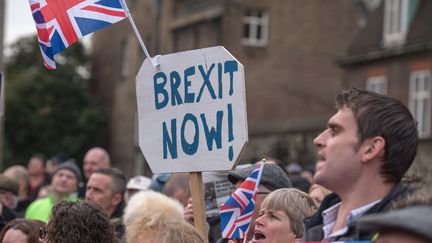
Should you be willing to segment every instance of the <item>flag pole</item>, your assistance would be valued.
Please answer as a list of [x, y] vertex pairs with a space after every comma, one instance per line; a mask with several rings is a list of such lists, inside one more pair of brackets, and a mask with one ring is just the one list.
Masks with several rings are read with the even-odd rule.
[[[257, 181], [260, 181], [260, 183], [255, 186], [255, 192], [259, 191], [258, 190], [259, 185], [261, 182], [262, 171], [264, 170], [264, 167], [266, 163], [266, 159], [264, 157], [260, 163], [263, 163], [259, 166], [262, 166], [261, 170], [258, 176]], [[250, 225], [249, 225], [245, 233], [245, 237], [243, 239], [243, 243], [247, 243], [248, 242], [247, 240], [247, 236], [249, 232], [250, 228]]]
[[159, 65], [158, 59], [158, 56], [154, 57], [156, 58], [151, 58], [151, 57], [140, 35], [130, 12], [127, 5], [125, 0], [120, 0], [120, 2], [122, 6], [125, 11], [128, 18], [131, 24], [137, 38], [147, 58], [149, 58], [154, 68], [155, 67]]

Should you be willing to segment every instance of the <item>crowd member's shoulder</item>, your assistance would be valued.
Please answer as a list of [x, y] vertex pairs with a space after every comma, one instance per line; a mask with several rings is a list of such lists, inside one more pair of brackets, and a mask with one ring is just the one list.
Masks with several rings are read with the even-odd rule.
[[[430, 190], [429, 187], [424, 187], [428, 185], [428, 179], [415, 174], [411, 174], [406, 176], [397, 184], [389, 195], [385, 198], [390, 200], [388, 204], [382, 211], [388, 211], [397, 208], [401, 208], [408, 204], [411, 204], [410, 200], [417, 200], [421, 198], [422, 193], [429, 193], [424, 190]], [[425, 195], [424, 198], [428, 197], [428, 195]]]
[[424, 206], [422, 205], [432, 206], [432, 185], [429, 183], [425, 183], [420, 187], [416, 186], [414, 187], [410, 187], [411, 192], [410, 190], [409, 193], [404, 197], [402, 197], [395, 201], [392, 205], [392, 209], [395, 210], [412, 206]]
[[[418, 242], [431, 242], [432, 238], [432, 233], [430, 230], [430, 226], [432, 223], [432, 187], [430, 183], [426, 183], [420, 188], [416, 187], [414, 192], [392, 204], [391, 210], [381, 213], [368, 215], [360, 219], [357, 223], [357, 227], [360, 233], [364, 232], [368, 232], [372, 235], [381, 237], [388, 239], [395, 236], [400, 237], [399, 232], [403, 232], [404, 237], [412, 237], [424, 240]], [[382, 242], [386, 241], [384, 238]]]
[[306, 241], [321, 241], [323, 237], [323, 233], [322, 229], [323, 223], [322, 212], [327, 209], [340, 202], [341, 200], [339, 196], [335, 193], [329, 193], [323, 200], [318, 210], [315, 214], [310, 217], [306, 218], [304, 221], [305, 229], [303, 235], [303, 239]]

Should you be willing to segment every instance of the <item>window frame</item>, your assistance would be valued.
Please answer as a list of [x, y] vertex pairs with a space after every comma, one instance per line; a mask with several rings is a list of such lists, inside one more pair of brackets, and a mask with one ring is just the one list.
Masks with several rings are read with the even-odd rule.
[[[388, 84], [387, 77], [384, 75], [381, 75], [377, 76], [370, 76], [366, 81], [366, 89], [373, 92], [386, 95], [387, 94]], [[383, 87], [381, 91], [381, 89], [377, 89], [376, 87], [381, 87], [379, 86]]]
[[[268, 41], [269, 23], [269, 15], [267, 11], [258, 9], [248, 9], [244, 14], [242, 18], [242, 44], [248, 46], [262, 47], [267, 45]], [[245, 36], [243, 31], [248, 25], [249, 32], [249, 36]], [[261, 28], [261, 36], [258, 36], [258, 31], [259, 25]], [[245, 15], [250, 11], [251, 16]], [[261, 17], [259, 17], [259, 13], [261, 13]]]
[[385, 0], [384, 13], [384, 22], [383, 35], [384, 45], [389, 46], [403, 44], [405, 40], [408, 29], [408, 18], [409, 0]]
[[[414, 118], [418, 123], [419, 138], [425, 138], [431, 136], [431, 116], [432, 94], [432, 76], [430, 70], [417, 70], [410, 73], [409, 96], [409, 108]], [[421, 86], [423, 89], [421, 90], [417, 89]]]

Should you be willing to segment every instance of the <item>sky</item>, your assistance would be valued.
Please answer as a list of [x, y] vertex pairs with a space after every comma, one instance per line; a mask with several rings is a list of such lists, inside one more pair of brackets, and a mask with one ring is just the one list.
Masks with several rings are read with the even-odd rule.
[[33, 21], [28, 0], [6, 0], [5, 5], [6, 3], [5, 22], [5, 35], [4, 44], [7, 45], [12, 43], [19, 38], [30, 35], [36, 34], [36, 28]]

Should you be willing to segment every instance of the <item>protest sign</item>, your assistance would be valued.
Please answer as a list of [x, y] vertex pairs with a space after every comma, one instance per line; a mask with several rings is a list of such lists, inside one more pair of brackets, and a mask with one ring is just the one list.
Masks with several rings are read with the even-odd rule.
[[136, 84], [139, 130], [139, 145], [153, 173], [180, 172], [190, 172], [190, 180], [194, 213], [194, 225], [203, 236], [207, 236], [204, 195], [204, 189], [202, 171], [212, 171], [231, 170], [237, 163], [240, 155], [248, 140], [246, 108], [244, 74], [243, 66], [222, 46], [213, 47], [165, 55], [157, 58], [159, 65], [155, 66], [149, 58], [145, 60], [139, 71]]
[[229, 170], [234, 167], [248, 139], [243, 66], [226, 50], [222, 46], [214, 47], [171, 54], [158, 57], [160, 66], [154, 67], [148, 59], [143, 63], [138, 74], [136, 87], [138, 108], [139, 130], [139, 145], [146, 159], [154, 173], [175, 172], [188, 172]]

